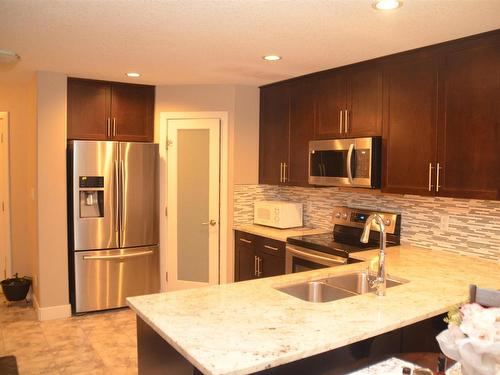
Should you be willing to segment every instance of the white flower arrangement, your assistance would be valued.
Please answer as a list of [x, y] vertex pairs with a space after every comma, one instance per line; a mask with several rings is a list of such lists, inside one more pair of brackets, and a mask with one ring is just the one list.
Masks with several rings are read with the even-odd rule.
[[442, 332], [436, 337], [441, 349], [446, 356], [460, 362], [463, 375], [500, 375], [500, 308], [486, 308], [474, 303], [464, 305], [460, 308], [454, 308], [449, 311], [448, 316], [445, 320], [448, 324], [448, 328]]

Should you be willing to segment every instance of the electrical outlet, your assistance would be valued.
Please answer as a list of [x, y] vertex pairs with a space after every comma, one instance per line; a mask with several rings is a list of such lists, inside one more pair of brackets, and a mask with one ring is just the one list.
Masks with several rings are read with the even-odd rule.
[[440, 221], [440, 229], [445, 232], [449, 230], [449, 215], [447, 214], [445, 214], [441, 216]]

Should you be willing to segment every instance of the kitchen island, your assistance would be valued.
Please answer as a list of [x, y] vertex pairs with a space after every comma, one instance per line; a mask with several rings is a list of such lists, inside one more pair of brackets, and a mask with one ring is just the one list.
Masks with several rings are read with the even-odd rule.
[[[325, 303], [315, 303], [307, 302], [276, 290], [279, 286], [365, 269], [368, 263], [359, 263], [307, 272], [197, 289], [128, 298], [128, 304], [138, 315], [138, 327], [139, 372], [148, 350], [141, 350], [141, 343], [148, 344], [141, 335], [156, 335], [174, 355], [182, 357], [198, 371], [204, 374], [246, 374], [264, 370], [323, 353], [445, 313], [450, 307], [468, 300], [468, 285], [472, 283], [491, 288], [500, 289], [500, 263], [462, 256], [449, 253], [403, 245], [387, 249], [387, 270], [389, 275], [406, 279], [408, 283], [387, 289], [386, 297], [378, 297], [371, 293], [351, 297]], [[376, 249], [355, 254], [359, 259], [368, 260], [377, 255]], [[174, 369], [170, 368], [171, 373], [183, 373]]]

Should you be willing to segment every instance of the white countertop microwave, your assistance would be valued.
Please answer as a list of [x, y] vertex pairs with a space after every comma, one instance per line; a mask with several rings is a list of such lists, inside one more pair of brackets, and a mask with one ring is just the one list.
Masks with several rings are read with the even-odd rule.
[[254, 224], [258, 224], [283, 229], [301, 227], [303, 224], [303, 207], [302, 203], [297, 203], [281, 201], [258, 201], [254, 203]]

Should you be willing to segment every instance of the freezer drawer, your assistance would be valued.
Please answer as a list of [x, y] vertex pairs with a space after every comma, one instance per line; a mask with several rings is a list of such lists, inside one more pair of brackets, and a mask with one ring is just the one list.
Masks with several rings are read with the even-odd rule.
[[158, 292], [160, 288], [159, 271], [159, 250], [157, 246], [122, 249], [74, 252], [75, 276], [75, 313], [115, 308], [126, 306], [126, 297], [154, 293]]

